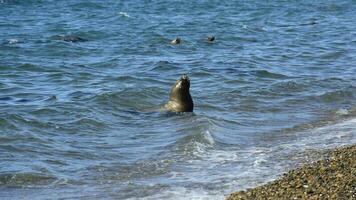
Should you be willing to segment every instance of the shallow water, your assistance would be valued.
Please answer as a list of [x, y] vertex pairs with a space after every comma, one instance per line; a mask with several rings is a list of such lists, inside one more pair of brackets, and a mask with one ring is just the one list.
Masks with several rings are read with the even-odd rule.
[[[204, 0], [194, 2], [168, 1], [71, 1], [0, 0], [0, 199], [34, 198], [39, 199], [57, 198], [72, 199], [82, 198], [135, 199], [221, 199], [230, 192], [255, 186], [273, 179], [302, 160], [308, 159], [308, 151], [330, 148], [356, 143], [356, 32], [355, 1], [304, 1], [300, 2], [274, 1], [247, 1], [239, 2]], [[186, 72], [191, 80], [191, 92], [195, 105], [194, 113], [175, 114], [146, 111], [156, 109], [167, 101], [170, 88], [177, 78]], [[77, 35], [89, 41], [72, 44], [55, 38], [59, 35]], [[168, 43], [176, 37], [182, 37], [182, 45], [173, 46]], [[216, 35], [216, 41], [212, 43], [204, 42], [208, 35]]]

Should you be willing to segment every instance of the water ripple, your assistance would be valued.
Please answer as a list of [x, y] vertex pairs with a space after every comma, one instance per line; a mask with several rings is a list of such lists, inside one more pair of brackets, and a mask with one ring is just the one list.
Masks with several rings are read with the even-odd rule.
[[[161, 199], [220, 198], [237, 188], [252, 187], [274, 178], [285, 169], [296, 164], [305, 149], [317, 150], [352, 143], [354, 136], [356, 66], [355, 51], [355, 3], [348, 1], [301, 1], [295, 2], [267, 1], [183, 1], [179, 2], [157, 1], [94, 1], [72, 0], [68, 1], [0, 0], [0, 125], [0, 184], [5, 198], [73, 198], [125, 199], [134, 198]], [[159, 110], [168, 100], [171, 87], [182, 74], [188, 74], [191, 81], [191, 94], [194, 100], [194, 113], [169, 113]], [[75, 35], [88, 40], [82, 43], [74, 43], [58, 40], [58, 36]], [[183, 42], [178, 45], [171, 45], [170, 41], [179, 36]], [[215, 42], [207, 42], [206, 37], [214, 35]]]

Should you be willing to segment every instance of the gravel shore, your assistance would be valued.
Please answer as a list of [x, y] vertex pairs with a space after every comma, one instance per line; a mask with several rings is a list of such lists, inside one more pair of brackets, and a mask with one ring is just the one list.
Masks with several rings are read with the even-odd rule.
[[328, 152], [325, 158], [314, 163], [304, 165], [301, 167], [286, 173], [279, 179], [258, 187], [245, 191], [241, 191], [230, 194], [226, 200], [256, 199], [306, 199], [310, 200], [321, 199], [356, 199], [356, 145], [341, 148]]

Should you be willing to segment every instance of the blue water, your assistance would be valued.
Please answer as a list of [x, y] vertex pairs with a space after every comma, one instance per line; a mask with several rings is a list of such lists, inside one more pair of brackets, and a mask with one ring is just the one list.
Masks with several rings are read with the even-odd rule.
[[[222, 199], [231, 192], [255, 186], [274, 179], [287, 170], [310, 158], [314, 151], [356, 143], [356, 1], [259, 1], [255, 0], [235, 2], [225, 0], [173, 1], [128, 1], [70, 0], [66, 1], [38, 0], [0, 0], [0, 199], [7, 199], [183, 199]], [[169, 90], [176, 80], [186, 72], [191, 79], [191, 94], [195, 102], [194, 113], [175, 114], [155, 111], [168, 100]], [[66, 35], [76, 35], [88, 41], [75, 43], [57, 39]], [[170, 45], [170, 41], [179, 36], [182, 40], [181, 45]], [[206, 42], [206, 36], [214, 35], [217, 39], [212, 43]]]

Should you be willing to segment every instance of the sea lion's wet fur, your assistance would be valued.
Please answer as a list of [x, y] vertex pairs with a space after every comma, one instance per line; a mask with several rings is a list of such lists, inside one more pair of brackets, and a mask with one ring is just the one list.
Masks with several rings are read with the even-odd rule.
[[167, 104], [165, 104], [164, 109], [168, 111], [175, 112], [192, 112], [194, 106], [192, 98], [189, 91], [190, 87], [190, 81], [187, 75], [183, 75], [180, 79], [176, 81], [171, 90], [169, 100]]

